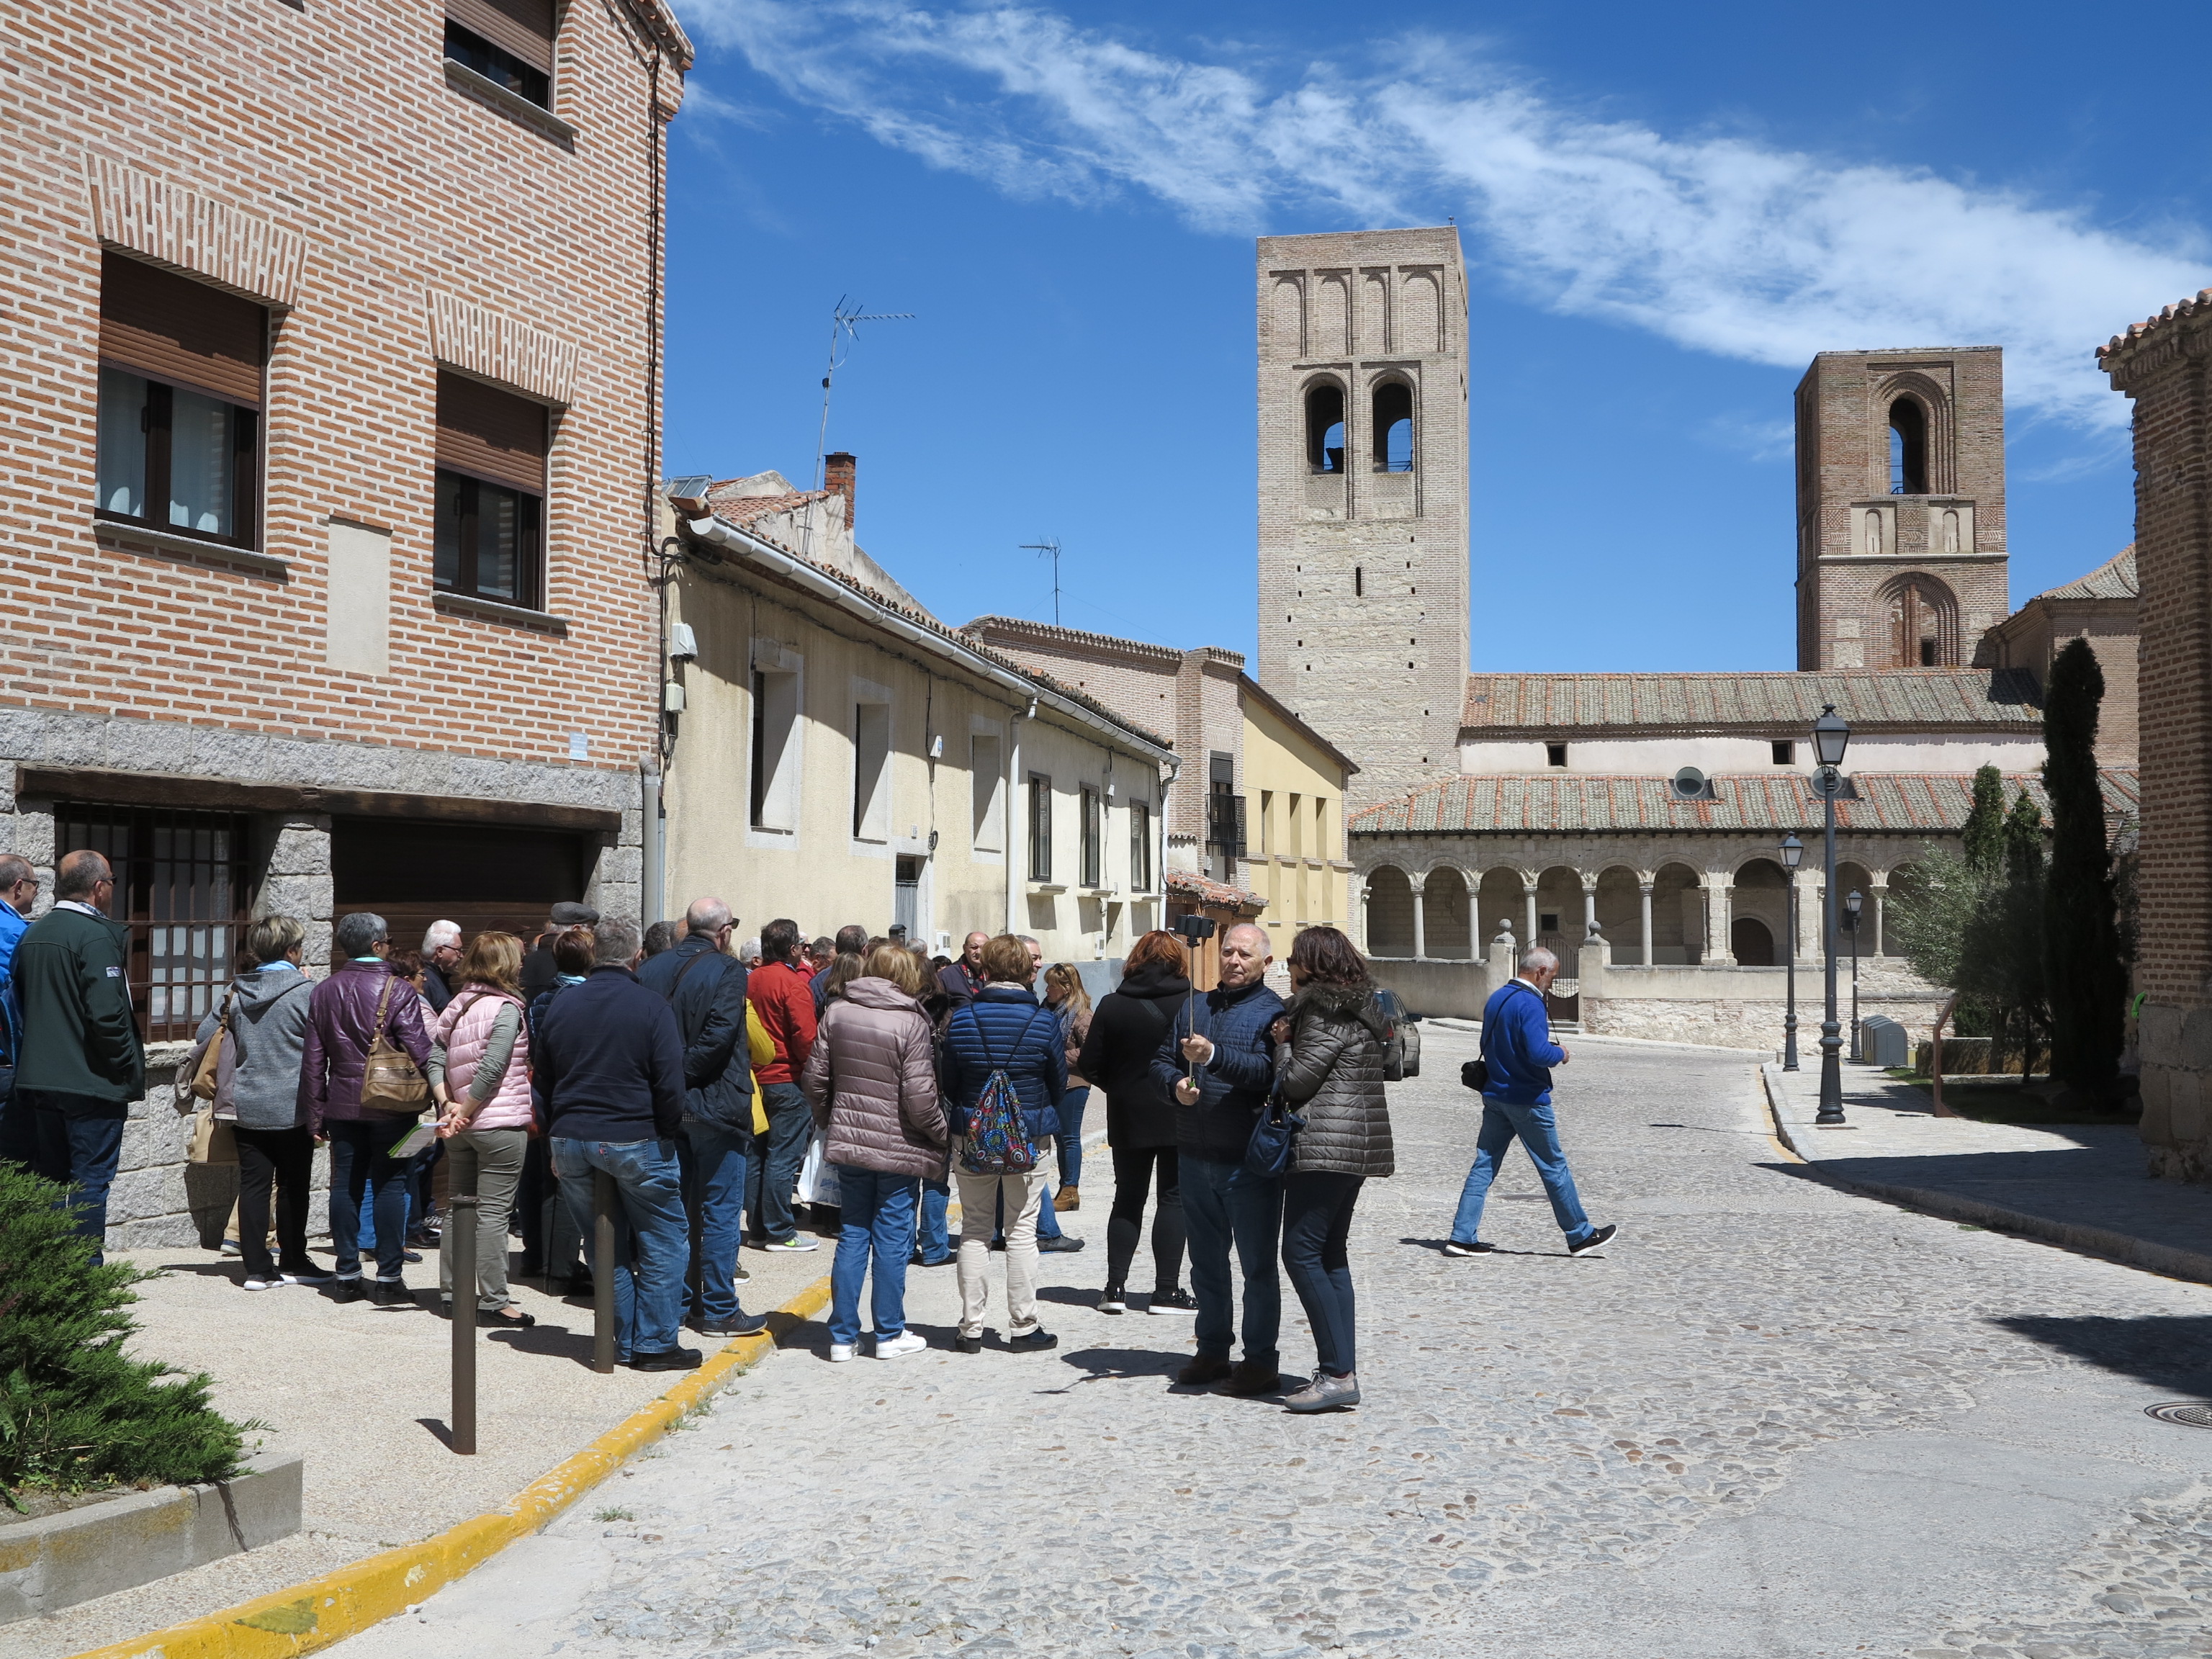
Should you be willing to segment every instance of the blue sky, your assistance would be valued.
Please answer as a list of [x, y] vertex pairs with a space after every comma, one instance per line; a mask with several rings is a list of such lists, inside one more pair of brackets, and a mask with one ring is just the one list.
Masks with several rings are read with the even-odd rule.
[[2094, 368], [2098, 342], [2212, 280], [2212, 151], [2184, 13], [2144, 33], [2080, 7], [1927, 5], [1888, 18], [1768, 5], [1400, 5], [1348, 33], [1345, 8], [1300, 3], [896, 5], [886, 0], [676, 0], [702, 52], [671, 147], [669, 472], [810, 471], [830, 308], [843, 295], [915, 319], [866, 327], [838, 378], [829, 445], [858, 453], [860, 540], [941, 617], [1053, 614], [1048, 567], [1019, 544], [1058, 537], [1068, 625], [1251, 651], [1255, 623], [1253, 235], [1458, 220], [1470, 284], [1473, 665], [1538, 671], [1794, 667], [1790, 393], [1815, 349], [1995, 343], [2007, 347], [2014, 603], [2100, 563], [2133, 534], [2126, 410]]

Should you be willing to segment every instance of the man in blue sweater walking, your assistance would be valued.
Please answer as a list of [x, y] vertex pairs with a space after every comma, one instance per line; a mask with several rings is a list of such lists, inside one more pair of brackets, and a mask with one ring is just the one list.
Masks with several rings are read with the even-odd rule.
[[1489, 997], [1482, 1018], [1482, 1051], [1488, 1074], [1475, 1159], [1465, 1182], [1445, 1255], [1464, 1256], [1489, 1252], [1496, 1247], [1478, 1239], [1484, 1204], [1499, 1163], [1517, 1135], [1535, 1164], [1571, 1255], [1597, 1252], [1618, 1233], [1617, 1225], [1593, 1227], [1586, 1216], [1559, 1139], [1551, 1103], [1552, 1067], [1568, 1063], [1569, 1051], [1552, 1041], [1544, 994], [1559, 972], [1559, 959], [1549, 951], [1537, 947], [1521, 957], [1521, 974]]

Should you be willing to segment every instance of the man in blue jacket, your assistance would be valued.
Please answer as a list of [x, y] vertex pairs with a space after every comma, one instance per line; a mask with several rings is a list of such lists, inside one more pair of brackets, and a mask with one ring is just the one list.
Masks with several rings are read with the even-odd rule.
[[1522, 955], [1520, 975], [1489, 997], [1482, 1018], [1482, 1052], [1488, 1074], [1475, 1159], [1463, 1187], [1449, 1241], [1443, 1248], [1446, 1255], [1464, 1256], [1489, 1252], [1495, 1247], [1479, 1240], [1479, 1227], [1486, 1196], [1499, 1163], [1517, 1135], [1537, 1168], [1558, 1224], [1566, 1236], [1570, 1255], [1579, 1255], [1598, 1250], [1617, 1234], [1617, 1226], [1592, 1227], [1584, 1212], [1559, 1140], [1551, 1103], [1552, 1067], [1568, 1063], [1569, 1051], [1552, 1041], [1544, 994], [1559, 973], [1558, 958], [1539, 947]]
[[[1243, 1165], [1246, 1148], [1273, 1085], [1273, 1052], [1268, 1029], [1285, 1005], [1262, 980], [1269, 957], [1267, 936], [1256, 924], [1238, 923], [1221, 936], [1218, 986], [1179, 1012], [1153, 1061], [1160, 1089], [1176, 1102], [1178, 1158], [1192, 1285], [1196, 1301], [1196, 1357], [1178, 1373], [1178, 1382], [1198, 1386], [1227, 1376], [1231, 1394], [1255, 1396], [1279, 1388], [1279, 1284], [1276, 1265], [1283, 1202], [1281, 1180], [1255, 1176]], [[1229, 1267], [1232, 1243], [1243, 1277], [1243, 1359], [1232, 1370], [1228, 1358], [1236, 1337], [1234, 1290]]]

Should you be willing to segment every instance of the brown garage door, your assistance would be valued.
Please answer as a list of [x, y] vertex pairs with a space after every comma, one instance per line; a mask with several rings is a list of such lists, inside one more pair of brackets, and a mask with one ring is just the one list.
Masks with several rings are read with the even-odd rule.
[[395, 950], [417, 948], [429, 923], [442, 919], [457, 922], [466, 937], [491, 928], [515, 933], [527, 943], [543, 928], [551, 903], [581, 899], [596, 848], [574, 833], [341, 817], [332, 823], [334, 915], [368, 909], [385, 916]]

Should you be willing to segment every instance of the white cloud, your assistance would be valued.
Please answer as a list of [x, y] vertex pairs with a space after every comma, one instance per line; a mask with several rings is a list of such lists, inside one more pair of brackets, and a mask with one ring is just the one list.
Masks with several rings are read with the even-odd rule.
[[1471, 252], [1537, 304], [1642, 328], [1694, 349], [1793, 368], [1825, 349], [1976, 343], [2003, 344], [2014, 407], [2108, 428], [2125, 422], [2125, 409], [2094, 368], [2094, 345], [2208, 280], [2205, 242], [2192, 232], [2135, 240], [2099, 228], [2081, 205], [2052, 205], [1903, 167], [1842, 163], [1726, 137], [1668, 137], [1636, 124], [1601, 122], [1562, 108], [1442, 38], [1393, 40], [1394, 73], [1189, 61], [1138, 49], [1043, 10], [1015, 5], [925, 10], [883, 0], [687, 0], [685, 18], [709, 44], [736, 50], [790, 97], [853, 121], [882, 142], [1018, 196], [1096, 201], [1132, 190], [1159, 198], [1200, 228], [1229, 233], [1433, 222], [1456, 214]]

